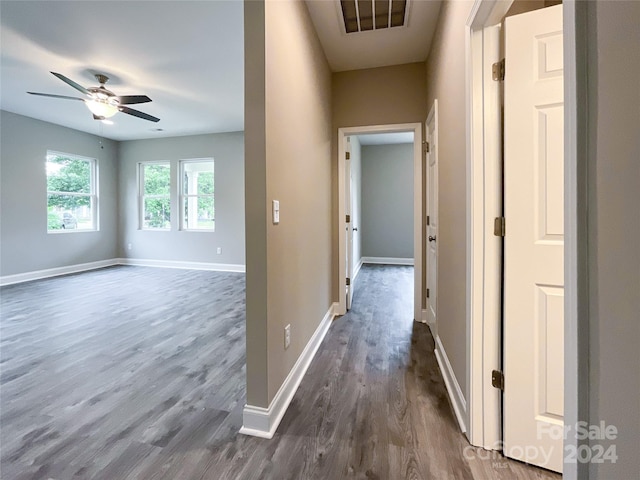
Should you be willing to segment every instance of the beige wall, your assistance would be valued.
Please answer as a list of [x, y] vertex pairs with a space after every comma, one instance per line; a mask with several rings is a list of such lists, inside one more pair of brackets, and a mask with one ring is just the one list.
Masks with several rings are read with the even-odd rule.
[[339, 287], [337, 283], [338, 247], [338, 234], [340, 230], [338, 222], [338, 174], [337, 170], [338, 142], [338, 128], [390, 124], [424, 122], [427, 114], [424, 82], [425, 72], [425, 64], [421, 62], [409, 64], [334, 73], [332, 77], [332, 113], [333, 121], [331, 162], [332, 166], [333, 204], [333, 259], [333, 298], [337, 299], [339, 295]]
[[[246, 97], [245, 104], [247, 243], [247, 404], [267, 408], [332, 303], [331, 290], [331, 145], [331, 74], [305, 5], [302, 1], [245, 2]], [[280, 224], [271, 223], [271, 201], [280, 201]], [[291, 346], [284, 350], [284, 326], [291, 324]]]
[[589, 273], [590, 358], [589, 363], [590, 385], [590, 423], [597, 424], [601, 421], [617, 426], [620, 435], [613, 441], [593, 441], [591, 444], [616, 445], [618, 459], [616, 463], [591, 464], [591, 478], [604, 479], [637, 478], [640, 471], [640, 457], [637, 450], [640, 445], [640, 250], [638, 246], [640, 235], [640, 141], [638, 135], [640, 128], [640, 58], [637, 49], [640, 44], [640, 1], [621, 2], [589, 2], [588, 63], [589, 113], [588, 122], [592, 127], [589, 137], [588, 255], [590, 260]]
[[466, 307], [467, 301], [465, 289], [466, 281], [466, 179], [465, 80], [465, 24], [473, 2], [444, 2], [442, 8], [427, 65], [426, 81], [428, 108], [433, 104], [434, 99], [438, 99], [438, 128], [439, 194], [438, 203], [440, 224], [438, 234], [439, 253], [438, 262], [438, 333], [464, 395], [467, 397], [466, 386], [467, 357], [466, 348]]

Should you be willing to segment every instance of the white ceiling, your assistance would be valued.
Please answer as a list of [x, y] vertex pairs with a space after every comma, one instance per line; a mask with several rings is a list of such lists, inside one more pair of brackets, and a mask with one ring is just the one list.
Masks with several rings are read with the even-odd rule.
[[[217, 1], [3, 1], [0, 5], [0, 81], [0, 107], [5, 110], [117, 140], [123, 140], [243, 130], [244, 106], [244, 85], [243, 4], [241, 0]], [[27, 95], [26, 91], [81, 97], [81, 94], [49, 73], [58, 72], [86, 87], [97, 86], [93, 72], [103, 73], [111, 77], [106, 87], [118, 95], [145, 94], [154, 102], [130, 106], [160, 118], [160, 122], [154, 123], [121, 113], [113, 116], [114, 125], [105, 125], [93, 119], [84, 103]], [[160, 127], [163, 132], [152, 132]]]
[[408, 0], [408, 16], [406, 26], [346, 34], [339, 0], [306, 0], [310, 14], [331, 68], [334, 72], [378, 67], [424, 61], [428, 55], [441, 4], [441, 0]]
[[[244, 130], [244, 81], [243, 0], [177, 1], [2, 1], [0, 7], [0, 108], [9, 111], [117, 140], [125, 140]], [[409, 0], [407, 26], [346, 35], [338, 0], [306, 0], [307, 5], [333, 72], [423, 61], [427, 57], [441, 2], [437, 0]], [[113, 126], [94, 120], [84, 103], [29, 95], [27, 91], [73, 96], [81, 94], [48, 72], [59, 72], [86, 87], [98, 86], [93, 73], [104, 73], [110, 77], [107, 87], [118, 95], [145, 94], [154, 101], [130, 107], [160, 118], [160, 122], [154, 123], [121, 113], [113, 117]]]
[[414, 135], [413, 132], [400, 132], [398, 133], [367, 134], [359, 134], [357, 137], [361, 145], [377, 145], [398, 144], [413, 143], [414, 139]]

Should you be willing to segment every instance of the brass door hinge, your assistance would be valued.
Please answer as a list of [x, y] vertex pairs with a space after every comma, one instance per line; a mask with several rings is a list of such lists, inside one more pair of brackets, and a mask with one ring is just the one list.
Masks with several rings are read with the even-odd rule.
[[504, 390], [504, 377], [503, 372], [502, 372], [498, 370], [493, 370], [492, 373], [492, 386], [501, 390]]
[[505, 58], [500, 61], [492, 64], [492, 79], [495, 81], [504, 81], [505, 77]]
[[351, 220], [350, 215], [347, 214], [346, 217], [346, 223], [350, 223]]
[[350, 160], [350, 152], [345, 152], [345, 156], [346, 160]]
[[505, 218], [503, 217], [496, 217], [494, 220], [494, 234], [495, 236], [504, 237], [505, 235], [506, 227], [505, 222]]
[[426, 298], [429, 298], [430, 296], [430, 290], [428, 287], [426, 290]]
[[349, 286], [350, 286], [351, 282], [351, 280], [348, 276], [346, 279], [346, 285]]
[[429, 225], [430, 225], [430, 217], [431, 216], [427, 215], [426, 220], [426, 224]]

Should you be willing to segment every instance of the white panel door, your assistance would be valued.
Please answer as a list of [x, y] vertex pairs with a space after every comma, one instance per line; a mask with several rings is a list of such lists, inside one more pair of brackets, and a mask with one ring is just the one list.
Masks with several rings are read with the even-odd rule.
[[351, 175], [351, 162], [349, 158], [350, 154], [350, 139], [346, 136], [345, 143], [346, 141], [345, 149], [347, 157], [345, 160], [345, 214], [349, 217], [350, 221], [346, 223], [346, 270], [347, 274], [346, 297], [346, 309], [350, 310], [353, 297], [353, 285], [351, 284], [353, 279], [353, 241], [352, 218], [352, 192], [353, 184]]
[[426, 234], [427, 240], [426, 245], [427, 265], [426, 286], [428, 295], [426, 300], [427, 314], [427, 321], [434, 336], [436, 336], [437, 320], [437, 276], [438, 254], [437, 244], [438, 218], [438, 175], [437, 152], [437, 129], [436, 125], [437, 117], [437, 99], [426, 121], [426, 137], [428, 148], [426, 155], [427, 175], [427, 219]]
[[563, 59], [562, 5], [507, 18], [506, 28], [504, 213], [506, 221], [504, 252], [504, 455], [559, 472], [562, 471], [563, 453], [562, 430], [564, 381], [563, 377], [564, 285], [563, 256], [564, 247], [563, 212]]

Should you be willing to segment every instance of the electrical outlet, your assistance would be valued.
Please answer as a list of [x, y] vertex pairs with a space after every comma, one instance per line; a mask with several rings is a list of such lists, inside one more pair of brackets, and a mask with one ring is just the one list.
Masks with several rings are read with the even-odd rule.
[[287, 324], [284, 329], [284, 344], [286, 350], [290, 345], [291, 337], [291, 328], [290, 324]]
[[221, 254], [222, 250], [221, 247], [217, 247], [217, 254]]

